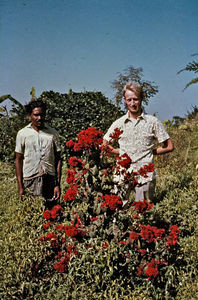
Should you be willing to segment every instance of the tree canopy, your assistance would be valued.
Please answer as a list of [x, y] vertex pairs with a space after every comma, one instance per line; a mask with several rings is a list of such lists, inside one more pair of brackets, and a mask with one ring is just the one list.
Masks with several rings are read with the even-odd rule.
[[130, 66], [125, 69], [124, 69], [123, 73], [118, 73], [117, 79], [111, 82], [111, 86], [115, 91], [115, 103], [117, 107], [119, 107], [122, 101], [123, 95], [123, 89], [127, 82], [132, 81], [139, 82], [143, 88], [144, 93], [145, 95], [144, 99], [144, 103], [147, 105], [149, 101], [149, 99], [155, 95], [158, 91], [158, 86], [154, 84], [155, 83], [143, 79], [144, 73], [143, 75], [143, 70], [141, 67], [137, 68], [132, 67], [134, 66]]

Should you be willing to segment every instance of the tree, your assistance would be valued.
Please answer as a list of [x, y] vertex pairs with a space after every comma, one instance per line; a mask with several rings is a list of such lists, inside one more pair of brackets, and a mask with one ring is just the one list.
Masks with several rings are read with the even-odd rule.
[[[194, 60], [193, 61], [187, 64], [186, 67], [177, 72], [177, 74], [179, 74], [184, 71], [192, 71], [196, 73], [198, 73], [198, 62]], [[193, 84], [198, 83], [198, 77], [196, 77], [193, 79], [188, 83], [186, 85], [184, 89], [184, 90], [188, 87]], [[195, 54], [191, 55], [193, 56], [198, 55], [197, 53]]]
[[115, 103], [117, 107], [119, 107], [122, 101], [123, 93], [123, 89], [126, 83], [130, 81], [134, 81], [138, 82], [142, 85], [145, 95], [144, 99], [144, 103], [147, 105], [150, 98], [155, 95], [158, 91], [158, 86], [157, 86], [152, 82], [143, 80], [143, 69], [141, 68], [135, 68], [132, 66], [130, 66], [125, 69], [123, 73], [118, 73], [118, 75], [117, 79], [111, 82], [111, 87], [116, 91], [115, 94]]

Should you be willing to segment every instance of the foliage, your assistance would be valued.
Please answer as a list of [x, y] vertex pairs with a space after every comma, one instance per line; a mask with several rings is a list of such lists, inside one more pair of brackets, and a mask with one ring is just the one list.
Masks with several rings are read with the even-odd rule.
[[[187, 64], [185, 68], [181, 69], [177, 74], [179, 74], [184, 71], [191, 71], [195, 73], [198, 73], [198, 62], [194, 60], [193, 61]], [[188, 87], [193, 84], [198, 83], [198, 77], [196, 77], [193, 79], [188, 83], [186, 85], [184, 89], [184, 90]], [[198, 54], [195, 54], [192, 56], [196, 55]]]
[[[160, 178], [157, 182], [157, 187], [154, 205], [151, 209], [140, 215], [140, 219], [128, 218], [135, 214], [134, 206], [130, 205], [129, 209], [121, 209], [109, 215], [110, 211], [103, 212], [100, 206], [101, 200], [96, 202], [99, 206], [102, 216], [107, 215], [109, 221], [100, 225], [100, 218], [89, 220], [90, 213], [94, 218], [93, 210], [97, 211], [98, 206], [90, 205], [86, 200], [79, 197], [76, 201], [66, 202], [62, 199], [60, 204], [65, 210], [58, 209], [58, 215], [56, 209], [49, 216], [55, 218], [48, 229], [45, 224], [52, 221], [43, 218], [44, 208], [43, 199], [39, 197], [33, 197], [28, 194], [21, 200], [17, 195], [17, 186], [13, 168], [8, 163], [0, 163], [1, 174], [0, 207], [1, 249], [0, 266], [1, 270], [0, 281], [0, 295], [1, 299], [95, 299], [135, 299], [139, 300], [160, 299], [196, 299], [198, 283], [197, 279], [198, 253], [197, 233], [198, 229], [197, 211], [198, 203], [198, 176], [195, 168], [198, 160], [197, 151], [197, 121], [186, 121], [188, 129], [170, 127], [169, 132], [175, 144], [175, 152], [157, 157], [155, 162]], [[173, 224], [178, 226], [180, 230], [178, 242], [175, 249], [167, 259], [173, 261], [176, 256], [175, 262], [160, 266], [160, 276], [147, 281], [147, 277], [139, 277], [138, 283], [136, 274], [125, 279], [123, 273], [134, 274], [135, 270], [131, 268], [131, 260], [123, 262], [122, 254], [127, 254], [130, 250], [135, 264], [139, 265], [140, 261], [137, 261], [137, 249], [129, 249], [133, 244], [118, 243], [122, 241], [127, 242], [127, 236], [120, 236], [117, 227], [127, 226], [128, 221], [134, 225], [138, 233], [138, 223], [147, 222], [143, 224], [168, 229]], [[46, 237], [48, 233], [53, 232], [61, 237], [63, 233], [56, 229], [56, 225], [65, 224], [63, 225], [79, 224], [78, 216], [83, 224], [86, 219], [89, 223], [85, 223], [86, 227], [93, 229], [87, 233], [93, 232], [94, 236], [89, 241], [85, 235], [75, 241], [69, 236], [68, 241], [75, 245], [79, 254], [72, 252], [66, 273], [57, 273], [53, 266], [61, 259], [52, 256], [51, 241], [39, 240], [41, 236]], [[62, 192], [69, 189], [68, 177], [68, 165], [63, 164]], [[167, 287], [160, 283], [166, 269]], [[91, 168], [92, 178], [97, 176], [97, 169]], [[154, 251], [160, 250], [161, 244], [155, 245]], [[112, 228], [102, 236], [100, 230], [104, 230]], [[111, 234], [118, 231], [117, 241]], [[167, 288], [169, 292], [163, 297], [161, 296]], [[152, 250], [150, 242], [147, 250]], [[117, 221], [113, 223], [114, 213]], [[87, 213], [88, 206], [92, 209]], [[116, 272], [120, 267], [122, 272]], [[144, 256], [139, 256], [141, 261]], [[76, 163], [73, 159], [70, 163]], [[132, 197], [130, 203], [134, 202]], [[108, 240], [109, 247], [105, 241]], [[84, 226], [79, 225], [78, 229]], [[74, 143], [78, 143], [75, 138]]]
[[145, 81], [143, 78], [143, 69], [141, 68], [135, 68], [132, 66], [127, 67], [129, 68], [124, 69], [124, 73], [118, 73], [118, 75], [117, 79], [111, 82], [112, 87], [115, 91], [115, 101], [117, 108], [121, 104], [123, 96], [123, 89], [126, 83], [130, 81], [135, 81], [140, 83], [143, 88], [145, 95], [144, 101], [147, 105], [150, 98], [155, 95], [158, 91], [158, 87], [153, 83], [149, 81]]
[[[103, 96], [102, 93], [98, 92], [73, 93], [71, 90], [69, 94], [62, 94], [51, 91], [48, 92], [43, 92], [39, 99], [41, 99], [45, 101], [49, 107], [47, 115], [47, 120], [51, 126], [55, 128], [59, 132], [61, 139], [62, 149], [64, 149], [65, 141], [75, 137], [78, 132], [82, 129], [84, 129], [90, 126], [94, 126], [104, 131], [109, 127], [112, 122], [124, 113], [118, 109]], [[17, 131], [29, 123], [25, 115], [24, 107], [14, 105], [9, 115], [2, 115], [0, 119], [0, 129], [2, 133], [0, 148], [0, 159], [4, 161], [7, 160], [12, 161], [14, 157], [15, 142]], [[32, 88], [31, 94], [34, 99], [35, 93], [34, 88]]]

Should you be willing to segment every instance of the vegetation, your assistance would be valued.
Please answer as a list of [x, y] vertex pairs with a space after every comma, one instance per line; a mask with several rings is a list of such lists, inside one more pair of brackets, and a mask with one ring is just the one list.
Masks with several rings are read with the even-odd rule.
[[[198, 73], [198, 62], [194, 60], [193, 61], [188, 63], [185, 68], [181, 69], [178, 73], [179, 74], [184, 71], [188, 71], [196, 73]], [[193, 79], [188, 83], [186, 85], [184, 89], [184, 90], [188, 87], [193, 84], [198, 83], [198, 77], [196, 77]], [[193, 56], [198, 55], [198, 54], [194, 54]]]
[[[0, 196], [2, 200], [0, 204], [1, 210], [0, 222], [1, 230], [1, 275], [0, 295], [1, 299], [116, 299], [195, 299], [198, 292], [197, 277], [198, 255], [197, 233], [198, 229], [197, 211], [198, 205], [198, 174], [196, 168], [198, 158], [197, 137], [197, 120], [186, 120], [178, 128], [169, 123], [167, 125], [176, 149], [173, 153], [156, 158], [156, 164], [160, 178], [157, 185], [154, 207], [146, 213], [146, 218], [142, 214], [139, 219], [132, 219], [137, 226], [139, 220], [160, 226], [168, 225], [177, 225], [180, 231], [176, 248], [172, 248], [169, 256], [165, 253], [159, 253], [160, 249], [164, 252], [160, 243], [152, 249], [148, 248], [169, 260], [169, 265], [163, 265], [160, 271], [160, 276], [149, 280], [144, 276], [138, 280], [136, 273], [136, 269], [132, 269], [134, 263], [128, 256], [128, 260], [122, 260], [122, 254], [130, 253], [135, 260], [136, 267], [138, 263], [138, 254], [127, 248], [131, 245], [116, 242], [115, 235], [116, 231], [118, 235], [117, 241], [127, 242], [127, 236], [121, 238], [116, 230], [117, 225], [122, 226], [128, 219], [129, 215], [134, 212], [129, 209], [108, 217], [104, 233], [104, 226], [96, 219], [89, 226], [89, 239], [85, 242], [83, 236], [77, 241], [70, 239], [70, 243], [76, 246], [79, 253], [75, 253], [75, 248], [70, 248], [69, 262], [64, 273], [57, 273], [58, 265], [55, 269], [53, 264], [59, 260], [54, 255], [59, 244], [46, 239], [47, 234], [55, 230], [57, 224], [78, 224], [82, 230], [78, 216], [83, 222], [87, 220], [87, 213], [93, 217], [98, 215], [85, 199], [79, 198], [76, 204], [67, 202], [62, 198], [60, 203], [64, 210], [60, 210], [55, 223], [46, 226], [46, 221], [52, 221], [47, 217], [43, 218], [44, 207], [42, 197], [35, 198], [28, 194], [21, 200], [17, 195], [16, 179], [14, 175], [13, 165], [1, 161], [1, 187]], [[63, 197], [69, 186], [67, 170], [69, 165], [64, 164], [62, 185]], [[96, 169], [91, 169], [92, 176], [87, 177], [88, 183], [98, 175]], [[91, 187], [99, 181], [91, 183]], [[118, 223], [113, 222], [114, 216]], [[63, 122], [59, 128], [64, 128]], [[77, 216], [76, 211], [81, 212]], [[93, 236], [91, 237], [91, 227]], [[61, 237], [60, 233], [55, 233]], [[114, 238], [109, 237], [113, 234]]]
[[144, 99], [144, 103], [147, 105], [150, 98], [154, 96], [158, 91], [158, 87], [152, 82], [144, 80], [143, 77], [143, 69], [141, 68], [135, 68], [132, 66], [127, 67], [129, 68], [124, 69], [123, 73], [118, 73], [117, 79], [113, 81], [112, 80], [111, 86], [115, 91], [115, 101], [116, 107], [119, 107], [122, 103], [123, 93], [123, 89], [126, 83], [130, 81], [132, 81], [139, 82], [143, 88], [144, 93], [145, 95]]
[[[57, 129], [60, 135], [62, 148], [65, 153], [65, 141], [74, 138], [80, 130], [93, 126], [103, 131], [110, 126], [112, 122], [123, 114], [121, 110], [117, 108], [105, 98], [103, 94], [99, 92], [95, 92], [75, 93], [70, 90], [69, 94], [61, 94], [57, 92], [50, 91], [43, 92], [39, 98], [46, 102], [49, 107], [47, 114], [47, 120], [51, 126]], [[29, 122], [25, 114], [24, 107], [20, 105], [16, 105], [17, 103], [15, 99], [13, 107], [9, 114], [4, 110], [0, 116], [0, 130], [2, 134], [1, 136], [0, 153], [0, 160], [4, 161], [7, 160], [12, 161], [14, 158], [15, 141], [17, 132]], [[35, 95], [34, 89], [32, 89], [32, 99], [34, 99]], [[2, 96], [2, 101], [5, 100]]]

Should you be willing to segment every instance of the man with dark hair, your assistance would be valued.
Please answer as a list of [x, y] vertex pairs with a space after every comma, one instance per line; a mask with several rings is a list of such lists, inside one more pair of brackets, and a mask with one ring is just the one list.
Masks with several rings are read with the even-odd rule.
[[35, 195], [42, 195], [46, 200], [46, 205], [49, 206], [56, 203], [60, 196], [61, 163], [61, 151], [59, 137], [56, 130], [48, 126], [45, 122], [46, 110], [47, 108], [45, 103], [39, 100], [34, 100], [25, 106], [26, 112], [31, 123], [19, 131], [16, 138], [16, 149], [15, 147], [16, 157], [15, 164], [19, 195], [21, 196], [25, 193], [25, 189], [28, 188]]
[[[141, 85], [136, 82], [129, 82], [124, 88], [123, 92], [124, 102], [128, 110], [127, 114], [114, 122], [105, 135], [103, 144], [109, 148], [111, 152], [120, 156], [127, 153], [132, 162], [130, 169], [128, 171], [135, 172], [146, 165], [153, 163], [153, 155], [161, 155], [173, 151], [174, 147], [172, 142], [162, 123], [155, 117], [144, 113], [142, 107], [142, 102], [144, 98], [144, 92]], [[146, 177], [142, 177], [135, 189], [135, 201], [151, 200], [154, 193], [156, 174], [156, 170], [148, 173]], [[120, 129], [122, 133], [119, 139], [119, 148], [112, 147], [111, 142], [111, 136], [116, 128]], [[130, 188], [125, 185], [124, 192], [124, 200], [126, 203], [130, 193]], [[122, 178], [118, 176], [119, 178], [114, 177], [118, 184], [122, 185]], [[163, 144], [156, 149], [153, 149], [156, 141]]]

